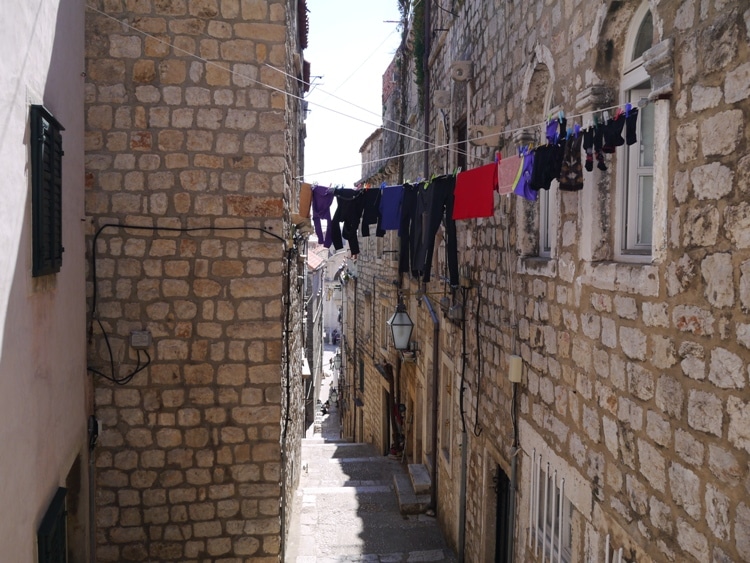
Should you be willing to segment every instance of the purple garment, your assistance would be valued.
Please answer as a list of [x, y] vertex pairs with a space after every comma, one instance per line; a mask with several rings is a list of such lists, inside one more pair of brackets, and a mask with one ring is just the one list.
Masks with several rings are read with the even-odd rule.
[[[329, 248], [332, 242], [330, 225], [331, 221], [330, 208], [334, 198], [334, 191], [328, 187], [316, 186], [312, 186], [312, 197], [313, 219], [318, 242], [323, 244], [324, 248]], [[326, 232], [322, 232], [321, 219], [327, 221]]]
[[513, 193], [530, 201], [536, 201], [538, 197], [538, 191], [531, 189], [530, 184], [531, 174], [533, 169], [534, 153], [530, 152], [525, 154], [522, 166], [521, 174], [517, 185]]
[[404, 189], [402, 185], [388, 186], [383, 188], [380, 203], [380, 221], [378, 228], [386, 231], [399, 229], [401, 212], [400, 211]]

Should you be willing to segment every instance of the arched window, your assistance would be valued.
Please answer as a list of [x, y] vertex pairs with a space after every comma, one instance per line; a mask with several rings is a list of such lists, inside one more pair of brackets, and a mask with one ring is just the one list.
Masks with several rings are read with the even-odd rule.
[[[636, 125], [636, 143], [624, 147], [623, 158], [618, 158], [618, 188], [617, 207], [616, 254], [618, 258], [633, 261], [643, 261], [651, 258], [653, 237], [654, 181], [654, 104], [648, 104], [639, 109]], [[636, 108], [641, 100], [648, 98], [651, 88], [650, 78], [643, 65], [643, 53], [653, 46], [653, 19], [647, 2], [644, 2], [634, 15], [625, 43], [623, 73], [621, 83], [620, 102]]]

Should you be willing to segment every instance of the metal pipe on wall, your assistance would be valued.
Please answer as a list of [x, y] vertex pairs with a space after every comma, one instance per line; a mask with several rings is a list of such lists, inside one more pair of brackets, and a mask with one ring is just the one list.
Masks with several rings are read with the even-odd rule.
[[517, 458], [520, 452], [520, 448], [516, 447], [512, 454], [511, 461], [511, 473], [509, 497], [509, 520], [507, 524], [508, 530], [507, 561], [513, 561], [514, 549], [515, 515], [516, 498], [517, 476]]
[[430, 505], [437, 515], [437, 496], [438, 476], [437, 472], [438, 424], [439, 371], [438, 367], [439, 351], [439, 320], [428, 297], [424, 294], [422, 298], [427, 308], [433, 323], [433, 341], [432, 368], [433, 394], [432, 401], [433, 405], [432, 444], [432, 457], [431, 461], [432, 481]]

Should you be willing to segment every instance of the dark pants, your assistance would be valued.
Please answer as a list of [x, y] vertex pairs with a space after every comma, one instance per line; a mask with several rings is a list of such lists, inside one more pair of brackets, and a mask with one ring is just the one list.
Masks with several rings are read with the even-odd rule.
[[401, 217], [398, 231], [400, 239], [399, 273], [407, 273], [411, 272], [415, 277], [419, 275], [421, 268], [417, 268], [416, 257], [422, 238], [422, 218], [417, 213], [417, 195], [423, 184], [414, 185], [410, 184], [404, 184], [403, 198], [401, 204]]
[[425, 195], [425, 212], [423, 218], [425, 228], [423, 241], [417, 257], [418, 262], [421, 266], [423, 282], [429, 282], [436, 234], [442, 222], [445, 226], [445, 241], [450, 285], [455, 287], [459, 285], [456, 231], [456, 226], [453, 218], [455, 176], [446, 175], [433, 179]]

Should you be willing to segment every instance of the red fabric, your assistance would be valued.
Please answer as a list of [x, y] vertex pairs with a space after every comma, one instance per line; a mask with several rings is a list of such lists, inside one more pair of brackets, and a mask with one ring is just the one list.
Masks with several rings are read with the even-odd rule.
[[493, 192], [497, 191], [498, 185], [497, 163], [493, 163], [459, 173], [456, 178], [456, 184], [454, 192], [454, 203], [453, 220], [489, 217], [494, 214], [494, 197]]

